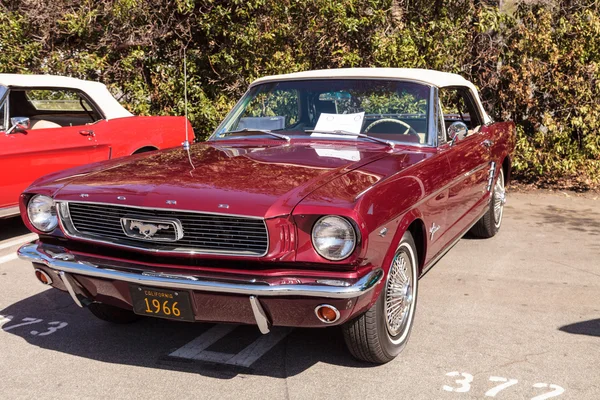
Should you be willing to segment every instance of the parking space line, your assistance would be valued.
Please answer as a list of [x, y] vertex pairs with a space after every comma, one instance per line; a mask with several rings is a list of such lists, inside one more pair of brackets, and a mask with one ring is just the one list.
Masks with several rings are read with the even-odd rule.
[[236, 355], [234, 354], [204, 350], [204, 351], [193, 357], [194, 360], [210, 362], [216, 363], [225, 364]]
[[236, 354], [205, 350], [232, 332], [238, 325], [216, 325], [187, 344], [169, 354], [169, 356], [194, 360], [245, 367], [249, 367], [259, 359], [291, 332], [292, 328], [273, 328], [269, 334], [263, 335]]
[[230, 325], [220, 324], [214, 326], [193, 340], [182, 347], [169, 354], [169, 356], [175, 357], [192, 359], [204, 350], [237, 328], [237, 325]]
[[4, 249], [23, 244], [36, 239], [38, 238], [38, 234], [30, 233], [32, 234], [27, 234], [13, 239], [8, 241], [0, 242], [0, 250]]
[[249, 367], [256, 361], [265, 354], [291, 332], [292, 328], [273, 328], [269, 334], [262, 336], [226, 362], [227, 364], [246, 367]]
[[0, 257], [0, 264], [6, 263], [16, 259], [18, 258], [18, 256], [15, 252], [14, 254], [10, 254], [5, 256]]

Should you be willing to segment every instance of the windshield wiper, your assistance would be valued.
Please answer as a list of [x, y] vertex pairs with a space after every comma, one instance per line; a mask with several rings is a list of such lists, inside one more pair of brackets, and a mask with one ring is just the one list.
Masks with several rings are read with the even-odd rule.
[[235, 131], [231, 131], [223, 133], [223, 135], [225, 135], [244, 132], [253, 132], [265, 134], [290, 142], [290, 137], [282, 134], [279, 134], [269, 130], [263, 129], [244, 128], [244, 129], [239, 130]]
[[361, 133], [356, 133], [348, 131], [342, 130], [324, 131], [326, 130], [307, 130], [304, 132], [310, 133], [331, 134], [338, 135], [353, 136], [357, 136], [362, 138], [366, 138], [393, 148], [395, 147], [395, 144], [392, 142], [374, 137]]

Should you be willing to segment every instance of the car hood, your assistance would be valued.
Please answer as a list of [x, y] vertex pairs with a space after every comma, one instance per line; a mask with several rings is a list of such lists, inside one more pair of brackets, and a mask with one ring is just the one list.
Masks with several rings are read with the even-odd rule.
[[[296, 204], [309, 194], [339, 177], [389, 155], [388, 149], [378, 145], [367, 145], [359, 141], [347, 144], [299, 143], [267, 145], [263, 142], [259, 144], [229, 145], [212, 142], [194, 144], [188, 152], [182, 149], [172, 149], [112, 161], [64, 172], [36, 182], [28, 191], [33, 192], [38, 185], [54, 188], [53, 196], [58, 200], [95, 202], [156, 208], [164, 208], [239, 215], [258, 216], [267, 218], [290, 213]], [[383, 174], [358, 174], [350, 183], [356, 192], [364, 190], [382, 178]]]

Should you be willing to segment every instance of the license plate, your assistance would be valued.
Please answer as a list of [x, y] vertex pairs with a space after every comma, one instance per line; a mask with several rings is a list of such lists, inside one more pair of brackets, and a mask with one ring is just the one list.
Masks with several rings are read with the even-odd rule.
[[130, 290], [134, 312], [141, 315], [158, 317], [179, 320], [194, 321], [194, 316], [189, 293], [185, 291], [176, 291], [136, 286], [131, 285]]

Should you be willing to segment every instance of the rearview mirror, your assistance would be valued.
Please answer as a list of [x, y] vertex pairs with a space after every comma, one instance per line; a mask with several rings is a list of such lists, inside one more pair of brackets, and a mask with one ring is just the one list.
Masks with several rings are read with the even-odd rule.
[[321, 93], [319, 96], [319, 101], [334, 101], [347, 100], [351, 99], [351, 94], [347, 92], [341, 91], [337, 91], [339, 92], [329, 92]]
[[14, 117], [10, 119], [11, 126], [7, 131], [6, 133], [9, 134], [13, 132], [25, 132], [30, 129], [31, 124], [30, 123], [30, 119], [27, 117]]
[[466, 124], [462, 122], [458, 121], [451, 124], [448, 128], [448, 137], [452, 140], [451, 144], [453, 145], [456, 141], [464, 139], [468, 133], [468, 128]]

